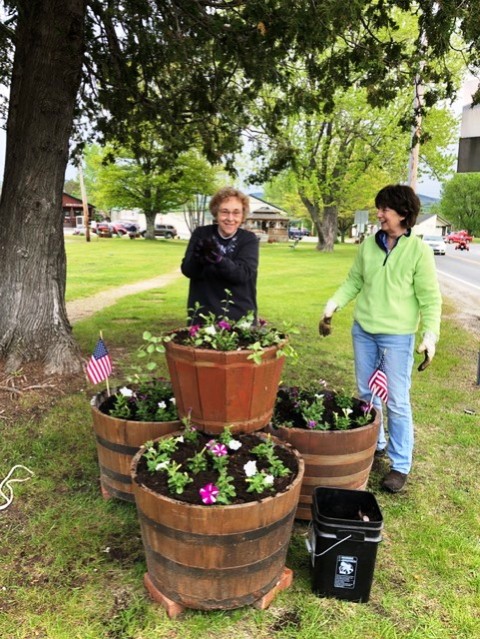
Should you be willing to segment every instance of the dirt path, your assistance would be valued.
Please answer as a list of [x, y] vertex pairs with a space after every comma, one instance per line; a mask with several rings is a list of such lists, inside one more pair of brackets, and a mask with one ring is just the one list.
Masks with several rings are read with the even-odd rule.
[[179, 269], [171, 273], [154, 278], [102, 291], [90, 297], [71, 301], [66, 303], [68, 317], [71, 324], [86, 318], [103, 309], [116, 303], [120, 298], [151, 289], [163, 287], [173, 282], [181, 277], [181, 273]]

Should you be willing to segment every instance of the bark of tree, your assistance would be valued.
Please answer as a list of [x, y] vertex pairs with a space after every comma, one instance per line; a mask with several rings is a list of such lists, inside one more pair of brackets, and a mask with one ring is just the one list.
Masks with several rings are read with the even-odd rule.
[[334, 244], [337, 236], [337, 229], [338, 211], [336, 205], [325, 206], [322, 208], [320, 204], [309, 199], [304, 193], [300, 191], [300, 196], [302, 201], [306, 207], [313, 222], [318, 238], [318, 242], [316, 246], [316, 250], [324, 252], [332, 252], [334, 248]]
[[16, 370], [28, 361], [42, 361], [47, 374], [80, 371], [81, 363], [80, 354], [73, 338], [65, 307], [66, 261], [63, 230], [62, 194], [68, 155], [69, 138], [83, 61], [85, 0], [25, 0], [18, 2], [18, 23], [15, 36], [15, 50], [7, 125], [6, 152], [4, 182], [0, 206], [0, 244], [1, 266], [0, 295], [3, 311], [0, 315], [0, 355], [6, 362], [7, 370]]

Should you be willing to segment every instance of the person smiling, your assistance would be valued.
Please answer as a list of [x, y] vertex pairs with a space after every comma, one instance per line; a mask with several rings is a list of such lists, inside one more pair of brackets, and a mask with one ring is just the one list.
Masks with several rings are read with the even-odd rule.
[[387, 410], [388, 444], [383, 420], [382, 403], [378, 396], [373, 397], [373, 406], [380, 412], [381, 420], [376, 456], [388, 455], [392, 466], [381, 484], [384, 490], [395, 493], [403, 489], [412, 465], [414, 438], [414, 431], [410, 397], [411, 378], [415, 335], [421, 322], [423, 335], [417, 351], [425, 354], [425, 360], [418, 370], [424, 370], [433, 358], [440, 331], [441, 307], [442, 302], [437, 278], [433, 250], [411, 232], [420, 210], [420, 200], [411, 187], [399, 184], [386, 186], [378, 192], [375, 201], [380, 229], [361, 243], [347, 278], [326, 304], [318, 329], [322, 336], [330, 335], [332, 314], [352, 300], [356, 299], [352, 332], [357, 386], [361, 398], [369, 402], [373, 396], [369, 386], [369, 379], [380, 364], [387, 378], [388, 390]]
[[202, 316], [211, 313], [218, 317], [225, 316], [233, 320], [238, 320], [250, 311], [257, 315], [256, 285], [259, 254], [259, 242], [254, 233], [241, 228], [249, 212], [249, 200], [247, 195], [232, 187], [223, 187], [211, 198], [209, 207], [215, 223], [196, 228], [192, 234], [181, 265], [182, 272], [190, 281], [187, 307], [190, 324], [202, 324]]

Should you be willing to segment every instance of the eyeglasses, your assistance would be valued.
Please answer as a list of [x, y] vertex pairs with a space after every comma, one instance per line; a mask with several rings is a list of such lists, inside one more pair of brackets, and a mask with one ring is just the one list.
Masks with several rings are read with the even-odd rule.
[[243, 211], [237, 211], [239, 210], [231, 211], [227, 209], [219, 209], [218, 214], [221, 218], [226, 218], [230, 216], [237, 218], [243, 216]]

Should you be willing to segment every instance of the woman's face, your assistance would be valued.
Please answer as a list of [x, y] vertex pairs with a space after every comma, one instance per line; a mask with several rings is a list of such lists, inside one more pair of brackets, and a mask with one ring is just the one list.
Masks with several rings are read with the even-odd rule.
[[242, 223], [243, 219], [243, 206], [241, 200], [236, 197], [230, 197], [223, 200], [220, 205], [217, 214], [217, 220], [220, 232], [223, 236], [228, 237], [232, 236], [237, 230]]
[[382, 207], [377, 210], [377, 218], [380, 224], [381, 229], [390, 236], [397, 237], [405, 233], [405, 228], [402, 224], [404, 217], [400, 216], [395, 210], [388, 207]]

